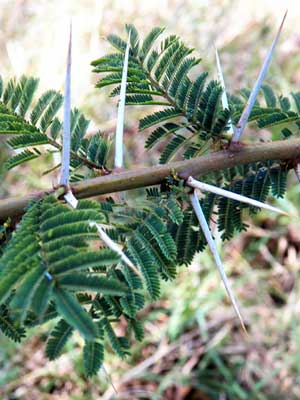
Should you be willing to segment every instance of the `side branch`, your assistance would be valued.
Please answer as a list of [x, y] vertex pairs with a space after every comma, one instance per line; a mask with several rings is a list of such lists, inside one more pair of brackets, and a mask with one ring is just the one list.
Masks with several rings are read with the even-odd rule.
[[[159, 184], [167, 177], [176, 173], [181, 179], [188, 179], [189, 176], [197, 177], [212, 172], [236, 166], [255, 162], [273, 160], [295, 160], [300, 159], [300, 139], [287, 140], [265, 143], [242, 145], [234, 150], [224, 150], [188, 160], [180, 161], [158, 166], [148, 167], [116, 173], [87, 180], [77, 183], [71, 186], [72, 192], [79, 198], [85, 198], [117, 192]], [[14, 217], [23, 214], [25, 208], [31, 200], [39, 198], [54, 190], [27, 195], [21, 198], [17, 197], [0, 200], [0, 220], [4, 220], [9, 217]]]

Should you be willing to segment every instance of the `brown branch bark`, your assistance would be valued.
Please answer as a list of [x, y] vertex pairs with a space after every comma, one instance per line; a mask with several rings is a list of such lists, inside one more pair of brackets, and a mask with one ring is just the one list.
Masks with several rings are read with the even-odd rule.
[[[71, 188], [76, 197], [80, 199], [138, 188], [159, 184], [168, 176], [175, 173], [181, 178], [186, 179], [190, 176], [198, 177], [214, 171], [255, 162], [273, 160], [295, 160], [300, 159], [300, 139], [292, 139], [267, 143], [251, 144], [242, 144], [234, 150], [224, 150], [188, 160], [180, 161], [158, 166], [139, 168], [116, 173], [87, 180], [74, 184]], [[21, 198], [15, 197], [0, 200], [0, 220], [4, 220], [9, 217], [14, 217], [23, 214], [25, 208], [31, 200], [39, 198], [54, 190], [30, 194]]]

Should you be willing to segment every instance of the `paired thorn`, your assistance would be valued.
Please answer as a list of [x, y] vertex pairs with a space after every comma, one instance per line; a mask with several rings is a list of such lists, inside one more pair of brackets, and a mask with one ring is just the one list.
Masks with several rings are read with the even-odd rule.
[[239, 121], [234, 132], [231, 144], [233, 144], [240, 141], [240, 139], [243, 133], [251, 112], [256, 100], [258, 94], [261, 88], [261, 86], [266, 74], [274, 52], [276, 46], [279, 39], [282, 28], [287, 14], [287, 11], [286, 11], [283, 18], [279, 28], [275, 37], [268, 53], [265, 59], [257, 79], [255, 83], [249, 98], [244, 109]]
[[[69, 188], [69, 173], [71, 137], [71, 103], [70, 99], [71, 91], [71, 62], [72, 40], [72, 23], [70, 29], [67, 63], [67, 67], [65, 84], [64, 103], [63, 145], [62, 150], [62, 163], [60, 185]], [[120, 100], [118, 110], [118, 114], [116, 134], [116, 145], [115, 166], [121, 168], [123, 165], [123, 143], [124, 115], [126, 90], [129, 50], [130, 38], [130, 32], [129, 35], [125, 54], [120, 96]], [[100, 237], [107, 246], [120, 255], [122, 260], [138, 275], [141, 277], [141, 273], [133, 264], [130, 260], [114, 241], [107, 235], [100, 225], [95, 222], [89, 222], [90, 227], [96, 226]], [[69, 189], [64, 196], [65, 201], [73, 208], [77, 209], [78, 201], [70, 189]], [[46, 277], [49, 279], [51, 278], [50, 274], [46, 273]]]
[[71, 89], [71, 75], [72, 53], [72, 24], [70, 24], [70, 29], [68, 50], [67, 61], [67, 66], [65, 82], [64, 101], [64, 110], [63, 133], [62, 160], [60, 184], [68, 187], [69, 181], [69, 174], [71, 137]]
[[[229, 109], [229, 104], [227, 95], [226, 90], [225, 82], [220, 59], [217, 48], [214, 44], [215, 51], [215, 55], [217, 68], [218, 78], [221, 84], [222, 90], [223, 88], [222, 98], [221, 98], [223, 110], [225, 109]], [[232, 136], [234, 132], [232, 121], [231, 117], [228, 122], [229, 126], [229, 128], [226, 134]]]
[[288, 215], [287, 213], [277, 208], [247, 197], [201, 182], [190, 176], [187, 180], [187, 185], [193, 188], [193, 192], [190, 196], [191, 203], [200, 225], [216, 264], [218, 270], [232, 304], [241, 324], [243, 331], [247, 333], [238, 305], [226, 275], [213, 238], [206, 220], [196, 193], [196, 189], [204, 191], [208, 191], [231, 199], [249, 204], [256, 207], [263, 208], [283, 214]]
[[208, 191], [216, 194], [222, 196], [251, 205], [259, 208], [263, 208], [267, 210], [279, 213], [285, 215], [290, 215], [282, 210], [278, 208], [253, 199], [221, 188], [208, 184], [199, 181], [190, 176], [187, 180], [187, 185], [195, 189], [203, 190], [204, 191]]
[[217, 249], [216, 245], [211, 233], [205, 217], [202, 210], [199, 200], [196, 194], [195, 189], [190, 196], [191, 203], [198, 220], [201, 228], [205, 237], [209, 248], [212, 254], [216, 264], [217, 268], [222, 280], [228, 295], [230, 299], [237, 316], [239, 319], [243, 331], [247, 334], [247, 332], [238, 304], [236, 300], [225, 272], [220, 258]]
[[130, 31], [129, 33], [125, 52], [121, 83], [119, 105], [118, 103], [117, 123], [115, 139], [115, 160], [114, 164], [115, 168], [123, 168], [123, 144], [124, 124], [125, 106], [126, 94], [126, 90], [128, 70], [128, 66], [130, 43]]
[[[207, 184], [198, 181], [189, 176], [187, 184], [194, 189], [190, 197], [191, 203], [216, 264], [218, 270], [232, 304], [241, 324], [243, 331], [247, 333], [238, 305], [225, 272], [213, 238], [203, 212], [198, 198], [196, 194], [195, 189], [207, 191], [255, 206], [288, 215], [288, 214], [279, 209], [241, 195]], [[70, 144], [71, 140], [70, 136], [71, 124], [71, 62], [72, 40], [72, 25], [70, 25], [70, 31], [67, 62], [64, 99], [64, 121], [63, 138], [62, 163], [60, 185], [69, 186]], [[229, 121], [229, 134], [233, 135], [232, 141], [232, 145], [240, 140], [264, 79], [280, 35], [287, 13], [286, 11], [278, 31], [262, 67], [240, 119], [234, 132], [231, 118]], [[123, 168], [123, 145], [124, 123], [126, 92], [128, 65], [130, 42], [130, 31], [129, 34], [124, 59], [118, 111], [115, 144], [115, 168]], [[107, 246], [120, 255], [125, 264], [141, 278], [141, 273], [121, 249], [106, 233], [98, 223], [94, 222], [89, 222], [90, 227], [96, 227], [100, 237]], [[223, 109], [229, 108], [223, 73], [217, 49], [215, 47], [216, 60], [219, 80], [223, 89], [222, 100]], [[78, 201], [70, 190], [69, 190], [64, 197], [67, 203], [76, 209]], [[52, 279], [52, 276], [46, 272], [45, 274], [48, 279]]]
[[119, 254], [122, 260], [132, 271], [140, 277], [142, 278], [142, 274], [141, 273], [134, 265], [118, 245], [118, 244], [113, 241], [106, 233], [102, 227], [97, 223], [92, 221], [89, 224], [90, 227], [96, 227], [100, 237], [103, 242], [112, 250]]

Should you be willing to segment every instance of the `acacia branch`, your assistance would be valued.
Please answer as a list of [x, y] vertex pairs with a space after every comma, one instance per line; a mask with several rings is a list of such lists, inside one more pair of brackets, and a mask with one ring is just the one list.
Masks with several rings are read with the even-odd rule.
[[[160, 165], [151, 167], [137, 168], [133, 170], [127, 170], [120, 172], [87, 180], [71, 185], [72, 191], [78, 199], [85, 198], [144, 187], [160, 184], [167, 177], [173, 174], [177, 174], [181, 179], [186, 179], [190, 176], [196, 177], [227, 168], [261, 161], [276, 160], [282, 161], [287, 160], [295, 160], [300, 159], [300, 139], [292, 139], [288, 140], [278, 141], [268, 143], [250, 144], [245, 144], [233, 149], [224, 150], [188, 160], [174, 162], [164, 165]], [[4, 220], [10, 217], [18, 216], [24, 213], [24, 209], [31, 200], [40, 198], [54, 191], [54, 188], [52, 190], [30, 194], [22, 197], [13, 197], [0, 200], [0, 220]]]

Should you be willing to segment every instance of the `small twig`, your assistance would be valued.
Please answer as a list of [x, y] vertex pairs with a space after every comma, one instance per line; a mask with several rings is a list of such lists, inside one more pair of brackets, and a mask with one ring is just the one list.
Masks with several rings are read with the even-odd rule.
[[[186, 160], [167, 163], [167, 164], [148, 167], [133, 168], [133, 169], [89, 179], [72, 184], [72, 190], [76, 197], [80, 199], [85, 198], [155, 185], [160, 184], [169, 176], [174, 176], [174, 170], [181, 179], [188, 179], [189, 176], [204, 176], [209, 173], [226, 169], [241, 165], [272, 160], [291, 161], [299, 159], [300, 149], [300, 139], [289, 139], [277, 141], [255, 144], [246, 144], [237, 151], [225, 150], [214, 152]], [[27, 195], [0, 199], [0, 222], [10, 217], [17, 217], [23, 214], [25, 209], [30, 201], [39, 199], [55, 191], [53, 188], [29, 194]]]
[[104, 365], [102, 365], [101, 369], [102, 369], [107, 379], [107, 380], [113, 389], [116, 395], [118, 392], [114, 384], [110, 375], [106, 369]]
[[244, 130], [257, 97], [266, 74], [274, 52], [276, 46], [279, 39], [282, 28], [287, 14], [287, 11], [286, 11], [274, 40], [264, 62], [261, 69], [258, 77], [255, 83], [249, 98], [244, 109], [239, 121], [236, 127], [231, 143], [232, 147], [236, 142], [239, 142]]
[[[102, 175], [106, 175], [110, 173], [110, 171], [103, 166], [100, 166], [83, 156], [79, 155], [79, 154], [72, 150], [71, 150], [70, 154], [72, 158], [80, 161], [84, 164], [90, 168], [94, 169], [101, 173]], [[52, 146], [61, 151], [63, 146], [59, 143], [48, 136], [48, 141]]]
[[187, 185], [195, 189], [203, 190], [204, 191], [208, 191], [216, 194], [222, 196], [251, 205], [257, 207], [262, 208], [279, 213], [285, 215], [290, 215], [284, 211], [280, 209], [248, 197], [226, 190], [199, 181], [190, 176], [187, 181]]
[[206, 239], [207, 243], [215, 261], [216, 265], [228, 295], [230, 299], [234, 309], [240, 321], [243, 330], [247, 335], [247, 332], [241, 313], [240, 313], [238, 304], [236, 300], [225, 272], [220, 258], [217, 249], [215, 242], [213, 238], [206, 220], [201, 207], [199, 200], [196, 194], [195, 189], [190, 196], [191, 203], [195, 212], [204, 235]]

